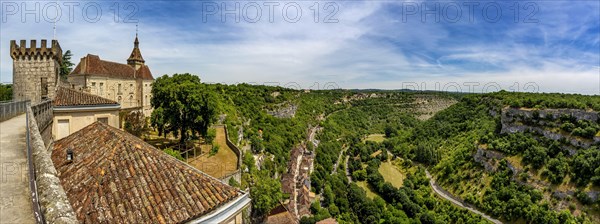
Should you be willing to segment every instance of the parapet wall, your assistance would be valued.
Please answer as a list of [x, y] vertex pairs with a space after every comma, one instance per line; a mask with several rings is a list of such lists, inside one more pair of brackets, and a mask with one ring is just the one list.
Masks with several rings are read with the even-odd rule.
[[30, 46], [28, 47], [26, 46], [27, 40], [21, 40], [18, 46], [15, 40], [10, 40], [10, 54], [12, 59], [17, 60], [45, 59], [52, 59], [57, 60], [60, 64], [62, 61], [62, 50], [57, 40], [52, 40], [51, 45], [47, 47], [47, 40], [41, 40], [41, 44], [39, 48], [38, 48], [36, 40], [30, 40]]
[[18, 46], [15, 40], [11, 40], [10, 45], [10, 55], [13, 60], [13, 99], [17, 101], [26, 100], [30, 100], [34, 105], [46, 99], [51, 99], [55, 97], [56, 88], [58, 80], [60, 65], [62, 62], [62, 51], [57, 40], [52, 40], [51, 46], [47, 46], [47, 40], [41, 40], [41, 46], [37, 46], [36, 40], [30, 40], [30, 46], [26, 46], [27, 41], [21, 40]]
[[31, 107], [27, 107], [28, 125], [27, 123], [28, 139], [28, 147], [29, 159], [32, 160], [34, 168], [34, 179], [29, 181], [34, 181], [32, 196], [35, 204], [36, 198], [43, 217], [46, 223], [55, 223], [74, 224], [79, 223], [76, 217], [75, 213], [61, 184], [57, 172], [51, 159], [50, 154], [39, 131], [37, 120]]

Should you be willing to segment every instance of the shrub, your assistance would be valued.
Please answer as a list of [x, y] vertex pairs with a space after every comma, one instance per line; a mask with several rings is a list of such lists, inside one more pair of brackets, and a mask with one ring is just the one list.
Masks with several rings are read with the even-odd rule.
[[209, 155], [210, 153], [210, 156], [216, 155], [218, 152], [220, 148], [221, 147], [217, 144], [216, 144], [214, 145], [213, 145], [211, 149]]
[[174, 150], [171, 148], [167, 148], [162, 151], [166, 153], [166, 154], [170, 154], [169, 155], [174, 157], [181, 161], [182, 161], [186, 160], [182, 157], [180, 152], [176, 150]]

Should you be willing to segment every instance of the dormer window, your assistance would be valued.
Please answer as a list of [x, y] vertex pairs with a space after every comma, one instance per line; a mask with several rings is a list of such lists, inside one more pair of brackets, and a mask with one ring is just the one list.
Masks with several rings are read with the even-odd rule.
[[73, 149], [68, 149], [66, 153], [66, 161], [70, 163], [71, 162], [73, 161], [74, 157], [73, 158], [74, 154], [72, 150]]

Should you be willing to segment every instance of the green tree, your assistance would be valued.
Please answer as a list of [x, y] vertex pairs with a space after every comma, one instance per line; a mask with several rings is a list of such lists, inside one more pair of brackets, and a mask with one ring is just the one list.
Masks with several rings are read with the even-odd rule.
[[66, 79], [72, 70], [72, 68], [74, 65], [71, 61], [72, 54], [70, 50], [68, 50], [63, 54], [62, 59], [62, 63], [60, 67], [60, 77], [64, 79]]
[[387, 127], [386, 125], [384, 132], [385, 130], [385, 135], [388, 139], [389, 138], [396, 134], [396, 129], [393, 127], [388, 125]]
[[206, 144], [212, 144], [212, 143], [216, 136], [216, 129], [214, 128], [209, 128], [205, 137]]
[[255, 182], [250, 189], [250, 194], [252, 198], [252, 211], [255, 217], [263, 217], [268, 214], [269, 211], [278, 205], [283, 196], [281, 190], [281, 184], [279, 180], [269, 177], [266, 172], [257, 173], [257, 176], [253, 179], [257, 182]]
[[561, 183], [568, 172], [568, 163], [562, 153], [559, 153], [557, 157], [549, 160], [545, 170], [544, 173], [553, 184], [559, 184]]
[[171, 77], [165, 75], [155, 80], [152, 91], [153, 96], [151, 102], [152, 106], [156, 109], [153, 113], [152, 125], [167, 133], [174, 133], [180, 137], [180, 143], [184, 143], [190, 134], [197, 133], [205, 137], [209, 126], [216, 121], [217, 99], [213, 92], [208, 90], [206, 86], [200, 82], [200, 77], [187, 73], [185, 74], [175, 74]]
[[147, 128], [147, 125], [146, 120], [144, 114], [140, 111], [132, 111], [125, 116], [125, 120], [124, 129], [128, 132], [138, 137], [140, 137]]
[[1, 84], [0, 82], [0, 101], [7, 101], [12, 100], [12, 84]]
[[545, 162], [548, 157], [547, 152], [547, 148], [540, 146], [532, 146], [534, 147], [529, 147], [524, 153], [523, 158], [523, 162], [527, 164], [531, 164], [536, 169], [541, 167]]

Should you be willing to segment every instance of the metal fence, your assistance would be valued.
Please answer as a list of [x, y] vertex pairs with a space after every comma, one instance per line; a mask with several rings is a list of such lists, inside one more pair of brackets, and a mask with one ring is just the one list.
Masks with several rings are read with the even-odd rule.
[[7, 120], [14, 117], [24, 113], [26, 112], [26, 107], [29, 102], [28, 100], [26, 101], [4, 101], [0, 102], [0, 122], [3, 121]]

